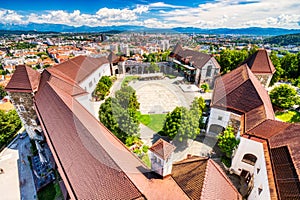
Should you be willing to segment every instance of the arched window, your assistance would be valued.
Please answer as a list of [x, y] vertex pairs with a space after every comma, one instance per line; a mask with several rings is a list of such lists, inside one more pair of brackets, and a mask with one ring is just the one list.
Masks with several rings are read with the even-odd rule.
[[249, 164], [254, 166], [256, 162], [257, 158], [255, 155], [251, 154], [245, 154], [243, 157], [242, 161]]

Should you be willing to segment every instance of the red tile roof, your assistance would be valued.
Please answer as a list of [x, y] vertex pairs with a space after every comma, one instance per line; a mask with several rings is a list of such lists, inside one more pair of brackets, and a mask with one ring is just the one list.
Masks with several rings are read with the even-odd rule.
[[238, 114], [243, 114], [245, 117], [245, 130], [249, 130], [265, 120], [266, 119], [275, 119], [274, 114], [271, 102], [268, 93], [246, 65], [243, 65], [232, 71], [216, 79], [214, 91], [212, 101], [212, 107], [217, 107], [227, 109], [235, 112]]
[[269, 147], [273, 173], [279, 199], [292, 199], [300, 196], [300, 147], [299, 143], [300, 139], [300, 124], [293, 124], [272, 120], [267, 120], [247, 132], [247, 134], [250, 138], [255, 137], [260, 138], [266, 140]]
[[151, 146], [149, 150], [150, 150], [161, 157], [161, 158], [165, 160], [169, 158], [169, 157], [175, 149], [176, 147], [173, 145], [160, 138], [160, 139]]
[[13, 75], [10, 81], [7, 85], [5, 89], [10, 92], [33, 92], [37, 91], [39, 83], [40, 77], [40, 73], [30, 67], [24, 65], [20, 65], [16, 67], [16, 70]]
[[210, 59], [212, 60], [216, 67], [220, 68], [219, 63], [215, 60], [216, 59], [208, 54], [196, 51], [190, 50], [189, 49], [183, 50], [180, 44], [178, 43], [174, 48], [170, 55], [171, 57], [175, 57], [176, 59], [180, 61], [183, 59], [187, 64], [191, 63], [194, 67], [201, 69]]
[[173, 163], [172, 176], [177, 183], [186, 193], [190, 199], [217, 199], [221, 200], [234, 199], [242, 199], [242, 197], [222, 170], [213, 160], [206, 158], [196, 157], [192, 157], [194, 158], [187, 159], [174, 164]]
[[276, 70], [271, 61], [266, 50], [262, 49], [260, 49], [248, 58], [245, 61], [241, 63], [241, 65], [245, 64], [249, 65], [248, 66], [254, 74], [258, 74], [260, 73], [264, 74], [265, 73], [274, 74]]
[[158, 196], [162, 199], [189, 199], [186, 195], [171, 177], [167, 177], [163, 179], [157, 179], [150, 176], [151, 171], [134, 155], [105, 127], [86, 110], [76, 99], [77, 95], [82, 95], [83, 90], [77, 87], [79, 86], [67, 76], [63, 74], [63, 70], [58, 70], [55, 68], [49, 68], [42, 73], [39, 90], [35, 96], [35, 106], [48, 143], [56, 161], [60, 173], [71, 197], [79, 199], [142, 199], [145, 197], [148, 199], [157, 199]]
[[52, 77], [46, 72], [42, 75], [41, 86], [35, 97], [36, 103], [36, 107], [38, 108], [39, 116], [43, 124], [48, 140], [52, 147], [57, 158], [56, 162], [60, 164], [63, 171], [67, 179], [65, 180], [72, 189], [77, 199], [133, 199], [143, 196], [126, 175], [114, 161], [102, 146], [98, 143], [85, 126], [73, 112], [79, 106], [69, 94], [58, 92], [57, 84], [52, 82]]
[[108, 62], [107, 58], [103, 57], [99, 58], [95, 58], [83, 56], [79, 56], [52, 67], [55, 69], [62, 72], [64, 74], [70, 78], [70, 79], [79, 84], [81, 82], [102, 65]]

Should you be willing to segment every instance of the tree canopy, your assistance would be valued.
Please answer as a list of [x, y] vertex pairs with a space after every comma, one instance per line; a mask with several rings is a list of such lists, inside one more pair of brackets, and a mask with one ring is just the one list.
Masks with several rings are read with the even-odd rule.
[[224, 74], [229, 72], [235, 69], [240, 63], [246, 59], [249, 55], [248, 51], [246, 49], [240, 50], [233, 50], [225, 49], [227, 50], [222, 50], [219, 57], [216, 57], [216, 58], [219, 63], [221, 67], [221, 73]]
[[195, 139], [196, 137], [200, 132], [200, 121], [202, 114], [202, 108], [199, 99], [195, 99], [192, 105], [190, 110], [184, 107], [177, 107], [171, 112], [167, 114], [163, 129], [162, 130], [162, 134], [163, 134], [171, 138], [181, 142], [186, 141], [188, 140], [186, 139]]
[[287, 109], [290, 108], [295, 105], [299, 105], [300, 101], [300, 97], [297, 95], [297, 91], [291, 86], [287, 84], [282, 84], [280, 85], [275, 87], [270, 93], [270, 98], [273, 104], [281, 108]]
[[1, 99], [7, 95], [7, 92], [5, 91], [3, 86], [1, 84], [0, 86], [0, 99]]
[[234, 128], [230, 126], [227, 126], [226, 129], [217, 136], [218, 140], [218, 145], [223, 153], [225, 153], [226, 157], [231, 158], [232, 153], [235, 148], [239, 143], [239, 139], [238, 141], [235, 137]]
[[96, 98], [96, 100], [103, 100], [109, 93], [109, 91], [112, 85], [112, 82], [109, 76], [102, 76], [97, 85], [95, 90], [93, 94]]
[[139, 108], [139, 103], [136, 96], [135, 91], [131, 86], [125, 86], [115, 93], [116, 98], [107, 98], [103, 104], [101, 104], [99, 112], [99, 120], [113, 133], [124, 143], [133, 142], [138, 140], [134, 138], [139, 136], [139, 122], [137, 116], [137, 112]]
[[0, 147], [6, 143], [21, 127], [21, 121], [16, 111], [14, 110], [10, 111], [6, 113], [4, 111], [0, 110]]

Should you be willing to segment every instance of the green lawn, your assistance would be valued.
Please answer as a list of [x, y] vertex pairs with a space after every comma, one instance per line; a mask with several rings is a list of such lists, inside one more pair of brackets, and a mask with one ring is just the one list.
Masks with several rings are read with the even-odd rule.
[[52, 200], [63, 199], [62, 193], [58, 182], [56, 183], [51, 183], [42, 189], [38, 192], [38, 199], [45, 200]]
[[163, 127], [166, 115], [167, 114], [138, 114], [138, 117], [139, 121], [148, 127], [156, 132], [159, 132]]
[[300, 122], [300, 113], [296, 111], [289, 111], [285, 112], [277, 112], [275, 115], [277, 118], [285, 122], [295, 123], [296, 122]]

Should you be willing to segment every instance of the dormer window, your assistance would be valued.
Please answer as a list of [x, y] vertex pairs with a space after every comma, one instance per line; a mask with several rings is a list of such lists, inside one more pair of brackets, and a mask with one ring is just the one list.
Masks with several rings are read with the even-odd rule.
[[24, 101], [25, 100], [21, 97], [20, 96], [19, 100], [22, 104]]

